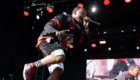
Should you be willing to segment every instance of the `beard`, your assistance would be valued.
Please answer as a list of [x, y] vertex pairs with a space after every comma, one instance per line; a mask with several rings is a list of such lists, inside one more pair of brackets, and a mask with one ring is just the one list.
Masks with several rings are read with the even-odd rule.
[[76, 24], [82, 25], [83, 23], [83, 18], [79, 18], [77, 21], [76, 19], [74, 20]]
[[[81, 24], [83, 23], [83, 18], [80, 17], [79, 20], [80, 25]], [[81, 20], [81, 23], [80, 22]]]
[[[77, 23], [83, 31], [83, 28], [84, 30], [83, 24], [83, 18], [81, 24], [79, 21], [75, 20], [74, 19], [76, 25]], [[79, 20], [80, 20], [80, 19], [79, 18]]]

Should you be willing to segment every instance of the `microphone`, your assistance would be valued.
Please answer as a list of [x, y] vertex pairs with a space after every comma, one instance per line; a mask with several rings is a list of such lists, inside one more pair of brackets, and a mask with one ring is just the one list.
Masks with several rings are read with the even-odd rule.
[[97, 22], [90, 19], [86, 19], [85, 21], [94, 23], [99, 25], [101, 24]]

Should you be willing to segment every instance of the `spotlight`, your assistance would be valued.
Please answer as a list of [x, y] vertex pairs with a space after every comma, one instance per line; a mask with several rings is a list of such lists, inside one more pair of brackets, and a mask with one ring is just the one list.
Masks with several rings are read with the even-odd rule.
[[103, 34], [106, 34], [108, 32], [104, 31]]
[[39, 20], [42, 15], [43, 17], [43, 11], [38, 11], [36, 16], [36, 20], [37, 18]]
[[108, 50], [111, 51], [111, 47], [108, 47]]
[[130, 3], [132, 1], [130, 0], [125, 0], [126, 3]]
[[110, 1], [108, 0], [104, 0], [104, 5], [109, 5]]
[[93, 7], [92, 10], [92, 12], [95, 12], [96, 11], [96, 7]]
[[26, 11], [24, 11], [24, 16], [29, 16], [29, 13]]
[[106, 44], [106, 41], [99, 41], [99, 44]]
[[69, 45], [69, 48], [72, 49], [73, 49], [74, 46], [73, 45]]
[[120, 31], [123, 32], [124, 32], [124, 30]]
[[133, 29], [134, 33], [136, 30], [137, 29]]
[[92, 48], [95, 48], [96, 46], [95, 42], [94, 44], [93, 42], [91, 45]]
[[29, 7], [27, 6], [22, 7], [24, 8], [24, 13], [23, 11], [24, 16], [29, 16]]
[[53, 11], [53, 9], [51, 8], [49, 8], [47, 9], [49, 13], [52, 13]]
[[81, 7], [83, 7], [83, 5], [84, 4], [80, 3], [76, 6]]
[[85, 47], [84, 52], [87, 52], [87, 49]]
[[32, 28], [33, 29], [34, 29], [33, 25]]
[[39, 21], [40, 17], [39, 15], [38, 15], [36, 15], [36, 19], [38, 19]]
[[140, 49], [138, 45], [136, 48], [138, 51]]
[[52, 13], [54, 8], [55, 7], [51, 4], [47, 4], [46, 10], [50, 13]]

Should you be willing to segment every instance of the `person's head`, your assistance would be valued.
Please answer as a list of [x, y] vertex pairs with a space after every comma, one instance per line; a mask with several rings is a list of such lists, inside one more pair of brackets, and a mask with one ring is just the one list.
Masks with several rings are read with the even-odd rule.
[[86, 9], [81, 7], [75, 7], [72, 12], [72, 17], [77, 21], [75, 22], [79, 22], [80, 24], [84, 21], [83, 20], [87, 13]]
[[139, 69], [138, 65], [133, 64], [129, 66], [128, 69], [128, 71], [131, 72], [129, 73], [135, 77], [137, 77], [139, 73]]

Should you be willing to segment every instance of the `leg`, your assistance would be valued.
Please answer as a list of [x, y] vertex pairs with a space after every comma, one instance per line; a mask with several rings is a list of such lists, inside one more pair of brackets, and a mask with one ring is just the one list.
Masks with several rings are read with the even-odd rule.
[[[61, 49], [57, 49], [59, 50], [56, 50], [52, 52], [51, 53], [51, 54], [47, 56], [40, 60], [41, 65], [44, 66], [52, 64], [59, 63], [64, 61], [65, 57], [64, 51]], [[31, 77], [34, 73], [36, 69], [37, 68], [39, 67], [35, 66], [35, 63], [28, 63], [30, 64], [25, 64], [23, 72], [23, 76], [24, 80], [30, 80]], [[37, 64], [38, 64], [38, 63], [37, 62]]]
[[45, 66], [51, 64], [59, 63], [64, 61], [65, 59], [65, 55], [60, 55], [56, 56], [52, 54], [50, 55], [49, 55], [45, 57], [42, 59], [41, 58], [41, 62], [42, 66]]
[[51, 74], [47, 80], [59, 80], [60, 76], [63, 71], [61, 68], [56, 68]]
[[48, 80], [58, 80], [61, 74], [64, 70], [64, 66], [63, 63], [58, 63], [54, 64], [48, 65], [48, 69], [51, 75], [49, 76]]
[[[52, 46], [52, 45], [49, 44], [49, 46], [46, 46], [47, 44], [46, 42], [42, 42], [42, 44], [40, 45], [40, 48], [44, 55], [46, 55], [43, 59], [41, 59], [41, 64], [42, 64], [42, 66], [45, 66], [50, 64], [60, 63], [60, 62], [63, 62], [65, 60], [65, 54], [64, 54], [64, 51], [62, 49], [58, 49], [53, 51], [53, 52], [52, 49], [48, 49], [50, 46]], [[57, 46], [57, 45], [53, 45], [53, 46]], [[58, 46], [59, 48], [60, 46]], [[46, 44], [46, 45], [45, 44]], [[45, 46], [45, 47], [44, 46]], [[51, 51], [52, 51], [52, 52]], [[50, 53], [51, 52], [51, 53]]]
[[52, 64], [59, 63], [64, 61], [65, 57], [64, 51], [61, 49], [60, 44], [59, 46], [57, 42], [51, 43], [49, 43], [45, 40], [44, 40], [40, 43], [39, 47], [43, 53], [45, 57], [42, 59], [32, 63], [26, 64], [25, 65], [23, 71], [23, 76], [24, 80], [30, 80], [31, 77], [34, 73], [36, 69], [42, 66], [44, 66]]
[[[59, 78], [64, 69], [64, 66], [62, 62], [63, 60], [64, 62], [65, 56], [62, 50], [58, 50], [60, 51], [55, 51], [50, 54], [56, 57], [56, 59], [54, 61], [58, 63], [48, 65], [48, 69], [51, 75], [49, 76], [48, 80], [59, 80]], [[48, 63], [46, 62], [48, 61], [44, 62], [44, 63]], [[61, 51], [62, 51], [62, 52], [61, 53]], [[44, 59], [45, 61], [45, 58]], [[42, 58], [42, 60], [43, 60], [43, 59]], [[62, 63], [59, 63], [60, 62]]]
[[[60, 63], [60, 62], [63, 62], [65, 58], [65, 55], [58, 55], [58, 56], [56, 56], [52, 54], [52, 55], [46, 56], [46, 57], [44, 57], [43, 59], [41, 59], [41, 64], [42, 64], [42, 66], [46, 66], [46, 65], [55, 64], [55, 63]], [[24, 66], [24, 70], [23, 70], [23, 78], [24, 78], [24, 80], [30, 80], [30, 78], [34, 73], [36, 69], [36, 68], [33, 63], [25, 64], [25, 66]], [[59, 79], [59, 77], [60, 75], [58, 75], [58, 74], [60, 74], [60, 72], [62, 72], [63, 70], [59, 68], [57, 69], [56, 67], [56, 70], [54, 70], [54, 72], [52, 73], [52, 77], [54, 77], [54, 78]], [[56, 76], [54, 76], [55, 74]], [[57, 73], [58, 73], [58, 74]], [[57, 74], [57, 75], [56, 74]]]

